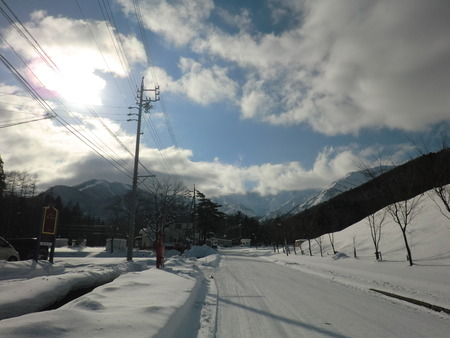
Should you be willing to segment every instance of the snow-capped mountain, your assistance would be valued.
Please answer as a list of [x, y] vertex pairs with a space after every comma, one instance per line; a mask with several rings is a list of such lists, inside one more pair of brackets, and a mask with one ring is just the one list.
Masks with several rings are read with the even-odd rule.
[[327, 187], [316, 193], [304, 196], [300, 195], [296, 198], [290, 200], [283, 204], [280, 208], [269, 213], [264, 216], [261, 221], [267, 220], [279, 216], [291, 216], [299, 213], [311, 207], [326, 201], [344, 192], [363, 184], [385, 172], [389, 171], [392, 167], [383, 166], [383, 167], [374, 168], [369, 170], [363, 170], [349, 173], [344, 177], [332, 183]]
[[[321, 203], [364, 183], [388, 169], [384, 167], [373, 171], [369, 175], [363, 171], [353, 172], [349, 174], [320, 191], [313, 189], [298, 191], [285, 191], [275, 195], [261, 196], [256, 193], [238, 194], [216, 197], [212, 197], [213, 201], [221, 205], [220, 211], [230, 215], [240, 212], [250, 217], [261, 217], [261, 221], [268, 220], [280, 216], [287, 216], [296, 214], [306, 209]], [[98, 179], [93, 179], [71, 187], [59, 185], [46, 191], [54, 196], [60, 196], [64, 205], [73, 205], [79, 204], [82, 211], [86, 214], [96, 218], [107, 220], [111, 213], [111, 206], [121, 197], [128, 193], [131, 189], [130, 185]]]
[[219, 209], [222, 212], [228, 215], [232, 215], [237, 213], [240, 212], [243, 214], [247, 215], [249, 217], [255, 217], [257, 216], [255, 212], [251, 209], [241, 204], [233, 202], [229, 202], [225, 200], [227, 199], [225, 198], [222, 203], [223, 203]]
[[83, 193], [83, 194], [91, 196], [93, 198], [107, 198], [124, 195], [131, 190], [131, 186], [126, 184], [114, 182], [109, 182], [105, 180], [97, 179], [93, 179], [72, 187]]
[[48, 189], [45, 193], [50, 194], [55, 197], [59, 196], [65, 206], [72, 206], [79, 205], [84, 214], [89, 215], [95, 218], [99, 218], [103, 220], [108, 219], [111, 213], [110, 208], [118, 198], [124, 195], [131, 190], [131, 186], [125, 184], [114, 182], [112, 183], [105, 180], [97, 179], [93, 179], [71, 187], [60, 185]]
[[256, 193], [249, 193], [241, 195], [229, 195], [213, 198], [213, 200], [223, 206], [219, 209], [226, 214], [236, 214], [238, 211], [250, 217], [267, 217], [264, 215], [271, 215], [274, 217], [284, 214], [293, 208], [294, 206], [289, 207], [290, 202], [297, 205], [318, 192], [318, 190], [312, 189], [297, 191], [287, 191], [281, 192], [275, 195], [261, 196]]
[[[332, 183], [327, 187], [322, 190], [317, 194], [313, 196], [303, 203], [298, 205], [292, 209], [289, 213], [291, 215], [296, 214], [304, 210], [328, 200], [344, 192], [356, 187], [368, 181], [373, 178], [361, 171], [356, 172], [352, 172], [348, 174], [343, 178], [336, 181]], [[379, 170], [378, 173], [382, 173]]]

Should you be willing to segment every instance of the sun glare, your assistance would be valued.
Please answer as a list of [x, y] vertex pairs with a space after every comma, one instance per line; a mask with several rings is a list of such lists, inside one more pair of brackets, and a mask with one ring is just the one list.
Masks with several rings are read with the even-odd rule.
[[72, 104], [93, 105], [102, 105], [101, 94], [106, 85], [106, 81], [94, 73], [94, 70], [73, 62], [70, 66], [59, 66], [59, 72], [52, 69], [47, 65], [40, 61], [33, 65], [32, 69], [34, 74], [47, 89], [66, 101]]

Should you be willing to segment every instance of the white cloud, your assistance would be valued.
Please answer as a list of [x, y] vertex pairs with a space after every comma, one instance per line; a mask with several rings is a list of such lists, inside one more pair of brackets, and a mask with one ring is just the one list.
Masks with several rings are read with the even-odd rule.
[[[142, 44], [133, 36], [121, 36], [121, 40], [127, 53], [127, 60], [129, 64], [118, 56], [116, 48], [118, 42], [111, 39], [112, 33], [103, 21], [88, 21], [71, 19], [61, 16], [57, 17], [49, 16], [43, 11], [36, 11], [31, 14], [31, 21], [24, 24], [45, 53], [38, 54], [30, 45], [14, 28], [10, 27], [3, 31], [4, 39], [19, 53], [24, 57], [34, 75], [29, 73], [31, 82], [37, 87], [44, 86], [50, 91], [58, 94], [68, 101], [89, 104], [101, 104], [101, 91], [106, 87], [105, 72], [120, 77], [128, 76], [131, 66], [135, 63], [145, 61], [145, 54]], [[0, 46], [4, 51], [9, 51], [9, 46], [4, 41]], [[95, 42], [91, 37], [91, 32], [95, 37]]]
[[[221, 16], [240, 29], [234, 36], [212, 27], [208, 20], [215, 6], [211, 0], [165, 2], [161, 0], [150, 6], [149, 2], [141, 2], [145, 24], [177, 46], [190, 46], [195, 53], [202, 54], [198, 61], [192, 54], [179, 60], [180, 77], [176, 80], [162, 68], [153, 68], [163, 91], [185, 95], [192, 100], [204, 105], [225, 100], [231, 101], [242, 93], [239, 103], [243, 117], [262, 120], [272, 124], [308, 124], [323, 134], [356, 133], [365, 128], [392, 128], [418, 130], [440, 120], [448, 120], [450, 76], [450, 46], [447, 35], [450, 23], [445, 16], [446, 3], [434, 1], [424, 2], [412, 0], [406, 5], [399, 0], [361, 1], [280, 1], [283, 5], [272, 17], [277, 23], [289, 14], [302, 19], [281, 34], [253, 34], [249, 14], [243, 11], [237, 16]], [[355, 169], [355, 162], [362, 158], [371, 161], [372, 150], [351, 146], [344, 148], [325, 148], [318, 154], [313, 166], [307, 168], [297, 161], [275, 164], [269, 163], [247, 167], [222, 163], [219, 158], [211, 162], [193, 162], [191, 150], [168, 148], [159, 151], [142, 145], [141, 159], [160, 177], [175, 171], [187, 185], [195, 185], [209, 196], [246, 192], [248, 186], [254, 187], [254, 191], [264, 195], [284, 190], [319, 188]], [[0, 135], [0, 144], [8, 144], [8, 153], [2, 154], [6, 170], [25, 170], [39, 174], [41, 187], [53, 184], [74, 184], [95, 177], [125, 182], [130, 179], [100, 157], [55, 121], [46, 120], [14, 128], [5, 128]], [[34, 12], [29, 29], [63, 72], [85, 66], [68, 77], [80, 76], [100, 91], [104, 86], [104, 72], [123, 78], [128, 71], [119, 60], [104, 22], [89, 21], [103, 53], [103, 57], [91, 39], [85, 39], [89, 32], [84, 21], [48, 16], [43, 12]], [[85, 123], [89, 137], [97, 136], [111, 146], [120, 163], [131, 169], [132, 159], [110, 136], [101, 123], [85, 120], [79, 115]], [[6, 30], [3, 35], [32, 63], [36, 55], [14, 30]], [[123, 36], [132, 63], [146, 61], [142, 45], [132, 36]], [[8, 104], [3, 106], [5, 112], [15, 112], [1, 118], [12, 119], [25, 110], [12, 104], [35, 104], [10, 96]], [[134, 149], [134, 136], [125, 133], [117, 123], [103, 120], [130, 149]], [[234, 67], [233, 75], [242, 70], [243, 78], [233, 79], [227, 67], [218, 64]], [[122, 0], [120, 4], [130, 12], [134, 11], [131, 1]], [[394, 156], [405, 153], [403, 146]], [[42, 110], [33, 110], [38, 116]], [[167, 159], [173, 167], [167, 168]], [[104, 57], [110, 68], [105, 66]]]
[[[346, 0], [337, 2], [312, 0], [299, 2], [271, 2], [283, 5], [273, 16], [277, 20], [289, 14], [291, 18], [298, 16], [297, 25], [279, 34], [252, 34], [248, 31], [242, 30], [235, 34], [229, 34], [216, 28], [195, 39], [192, 44], [194, 52], [232, 62], [242, 68], [247, 74], [241, 104], [242, 117], [259, 119], [274, 124], [289, 125], [307, 123], [316, 131], [329, 135], [356, 133], [365, 128], [386, 128], [418, 131], [449, 118], [450, 94], [450, 43], [448, 39], [450, 24], [448, 19], [449, 3], [436, 0], [428, 1], [414, 0], [407, 3], [401, 0], [363, 1]], [[258, 103], [263, 92], [267, 102], [277, 102], [277, 106], [269, 107]]]
[[230, 100], [234, 102], [237, 90], [237, 85], [227, 75], [227, 69], [215, 65], [210, 68], [205, 68], [199, 63], [191, 59], [181, 58], [179, 66], [184, 75], [178, 81], [181, 91], [186, 93], [187, 96], [198, 103], [205, 105], [223, 100]]
[[[299, 190], [324, 187], [333, 181], [346, 175], [347, 173], [358, 169], [355, 163], [364, 155], [369, 157], [367, 161], [375, 161], [371, 151], [348, 148], [337, 149], [326, 148], [318, 155], [313, 166], [309, 169], [304, 167], [298, 162], [291, 162], [276, 164], [270, 163], [245, 167], [224, 163], [217, 159], [212, 162], [195, 162], [191, 160], [192, 152], [185, 150], [178, 150], [171, 147], [165, 150], [170, 161], [178, 164], [175, 169], [186, 185], [191, 187], [195, 184], [198, 189], [209, 196], [217, 196], [231, 194], [243, 194], [248, 192], [248, 186], [255, 187], [251, 191], [264, 195], [275, 194], [281, 191]], [[162, 161], [155, 165], [154, 157], [148, 155], [148, 159], [152, 158], [153, 166], [157, 172], [157, 177], [167, 171]], [[153, 150], [148, 150], [150, 155]]]
[[241, 31], [246, 31], [252, 28], [251, 15], [250, 11], [248, 9], [242, 8], [240, 10], [239, 14], [236, 15], [232, 14], [226, 10], [219, 7], [217, 10], [218, 15], [223, 19], [225, 23], [226, 23], [232, 27], [236, 27]]
[[[182, 46], [187, 44], [202, 32], [202, 25], [209, 16], [211, 11], [214, 7], [213, 0], [192, 0], [188, 1], [178, 0], [173, 1], [157, 0], [155, 1], [144, 1], [139, 3], [142, 20], [146, 28], [164, 36], [170, 42], [178, 46]], [[118, 0], [124, 12], [135, 20], [135, 8], [134, 3], [130, 0]]]
[[[84, 123], [83, 127], [74, 126], [94, 144], [98, 145], [103, 155], [125, 170], [129, 175], [122, 173], [78, 139], [65, 128], [51, 119], [23, 125], [19, 127], [4, 128], [0, 134], [0, 144], [8, 144], [7, 152], [1, 153], [6, 171], [15, 170], [25, 170], [31, 173], [37, 173], [39, 177], [38, 190], [57, 184], [75, 185], [91, 178], [99, 178], [127, 183], [131, 182], [133, 159], [111, 136], [104, 126], [115, 133], [129, 150], [134, 148], [134, 135], [126, 134], [117, 123], [108, 120], [86, 119], [80, 114], [78, 116]], [[141, 162], [162, 180], [169, 176], [178, 175], [187, 187], [191, 187], [195, 184], [200, 191], [211, 197], [220, 195], [246, 193], [250, 185], [254, 191], [262, 195], [272, 194], [282, 191], [321, 188], [351, 171], [358, 169], [356, 165], [362, 158], [375, 164], [379, 158], [375, 156], [383, 150], [375, 148], [363, 149], [353, 146], [338, 148], [324, 148], [318, 155], [311, 167], [307, 168], [297, 161], [275, 164], [269, 163], [244, 167], [240, 163], [233, 165], [221, 162], [218, 158], [211, 162], [192, 160], [193, 154], [192, 150], [171, 147], [163, 149], [150, 148], [142, 143], [140, 155]], [[0, 108], [9, 113], [1, 119], [14, 119], [22, 108], [15, 105], [15, 96], [11, 95], [8, 105], [3, 103]], [[1, 92], [19, 90], [12, 87], [0, 87]], [[405, 148], [400, 148], [393, 154], [405, 154]], [[21, 97], [21, 104], [34, 105], [32, 101], [27, 102]]]
[[[131, 158], [111, 137], [108, 131], [104, 128], [103, 123], [120, 136], [121, 140], [132, 150], [133, 138], [121, 133], [118, 125], [106, 120], [101, 123], [97, 120], [84, 120], [81, 114], [77, 114], [84, 124], [80, 125], [80, 121], [71, 124], [70, 130], [79, 130], [79, 136], [88, 142], [84, 143], [66, 128], [55, 120], [48, 119], [12, 127], [4, 128], [0, 134], [0, 144], [8, 145], [8, 149], [3, 149], [0, 154], [4, 161], [4, 169], [8, 171], [15, 170], [39, 174], [39, 188], [49, 187], [51, 185], [62, 184], [66, 182], [77, 183], [81, 180], [101, 176], [104, 171], [114, 172], [114, 168], [88, 147], [87, 143], [91, 144], [108, 158], [115, 158], [131, 172]], [[2, 114], [2, 121], [14, 121], [23, 116], [28, 120], [34, 119], [40, 107], [31, 100], [22, 96], [18, 98], [14, 95], [8, 95], [9, 104], [1, 103], [1, 109], [8, 113]], [[0, 91], [5, 92], [8, 88], [0, 85]], [[16, 106], [13, 102], [20, 100], [22, 106]], [[128, 163], [121, 161], [121, 158], [128, 159]], [[88, 165], [89, 163], [98, 165], [97, 167]], [[24, 105], [30, 108], [24, 111]], [[66, 120], [72, 121], [71, 118], [66, 117]], [[34, 114], [26, 113], [32, 110]], [[117, 174], [110, 177], [118, 177]]]
[[234, 101], [238, 90], [237, 84], [227, 76], [227, 69], [214, 65], [210, 68], [206, 68], [200, 63], [192, 59], [185, 58], [181, 58], [178, 65], [183, 75], [179, 79], [175, 80], [161, 68], [154, 67], [155, 73], [162, 90], [181, 94], [186, 96], [191, 100], [200, 104], [205, 105], [225, 100]]

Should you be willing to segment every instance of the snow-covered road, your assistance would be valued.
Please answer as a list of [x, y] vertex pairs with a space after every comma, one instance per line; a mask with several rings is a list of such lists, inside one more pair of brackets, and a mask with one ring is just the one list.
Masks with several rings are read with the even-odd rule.
[[213, 274], [217, 292], [216, 337], [389, 337], [447, 337], [449, 330], [449, 322], [438, 315], [408, 304], [381, 296], [370, 291], [347, 286], [313, 275], [272, 263], [260, 257], [230, 252], [222, 252], [220, 265]]
[[[192, 248], [184, 254], [167, 257], [164, 270], [154, 269], [155, 259], [153, 252], [135, 252], [137, 258], [132, 262], [125, 261], [126, 252], [117, 252], [113, 255], [101, 248], [58, 248], [55, 264], [44, 261], [0, 262], [0, 337], [26, 338], [31, 337], [168, 337], [175, 338], [272, 337], [422, 337], [447, 338], [450, 331], [450, 317], [448, 313], [434, 311], [368, 291], [374, 288], [450, 308], [450, 290], [447, 285], [450, 278], [450, 260], [444, 250], [439, 256], [443, 259], [418, 260], [419, 264], [410, 267], [404, 262], [389, 261], [377, 262], [363, 254], [357, 260], [344, 255], [323, 257], [297, 254], [287, 256], [270, 248], [221, 248], [218, 252], [206, 246]], [[69, 291], [82, 287], [99, 285], [110, 279], [114, 280], [55, 310], [36, 312], [62, 297]]]

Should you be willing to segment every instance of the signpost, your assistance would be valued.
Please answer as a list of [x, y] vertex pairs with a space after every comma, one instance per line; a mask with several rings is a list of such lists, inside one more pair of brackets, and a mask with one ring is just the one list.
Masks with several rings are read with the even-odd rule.
[[39, 259], [39, 246], [42, 245], [51, 246], [49, 262], [53, 263], [54, 253], [56, 242], [56, 234], [58, 219], [58, 210], [52, 206], [48, 206], [44, 208], [42, 228], [40, 234], [40, 239], [39, 241], [37, 259]]

